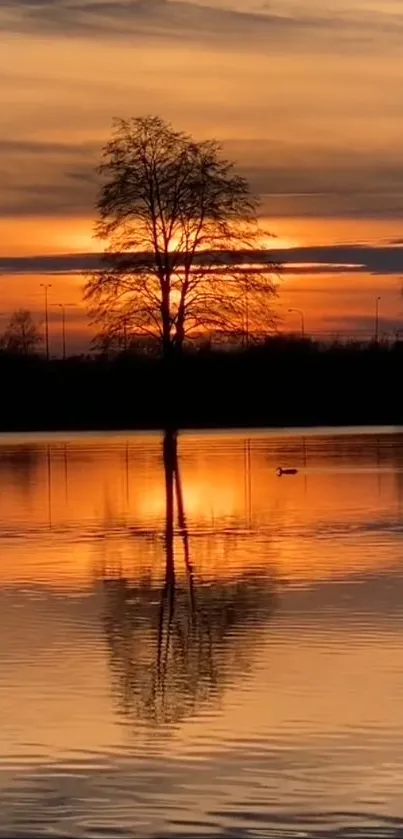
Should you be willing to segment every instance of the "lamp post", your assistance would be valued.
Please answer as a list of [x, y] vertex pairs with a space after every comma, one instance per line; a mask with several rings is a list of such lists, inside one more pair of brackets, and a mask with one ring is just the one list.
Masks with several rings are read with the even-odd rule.
[[67, 307], [72, 307], [76, 304], [55, 303], [54, 305], [61, 309], [62, 315], [62, 354], [63, 360], [66, 360], [66, 311], [65, 311]]
[[48, 311], [48, 289], [52, 287], [52, 284], [48, 283], [41, 283], [40, 286], [44, 289], [45, 297], [45, 329], [46, 351], [46, 358], [49, 362], [49, 334]]
[[379, 303], [381, 299], [381, 296], [377, 296], [375, 302], [375, 342], [377, 345], [379, 338]]
[[305, 320], [303, 311], [299, 309], [293, 308], [288, 309], [289, 313], [295, 313], [299, 314], [301, 321], [301, 336], [303, 340], [305, 337]]

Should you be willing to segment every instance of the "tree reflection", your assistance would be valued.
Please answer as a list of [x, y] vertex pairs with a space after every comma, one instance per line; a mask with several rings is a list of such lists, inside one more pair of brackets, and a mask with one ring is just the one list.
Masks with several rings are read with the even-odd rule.
[[[185, 509], [185, 499], [179, 466], [176, 433], [166, 433], [163, 444], [166, 511], [163, 547], [164, 574], [159, 586], [151, 569], [136, 579], [124, 574], [116, 575], [104, 570], [103, 581], [105, 610], [104, 617], [114, 689], [124, 713], [155, 725], [176, 723], [199, 710], [202, 703], [219, 697], [226, 684], [239, 678], [249, 669], [252, 645], [259, 639], [259, 628], [271, 615], [274, 597], [272, 577], [266, 573], [238, 572], [234, 580], [228, 574], [214, 575], [203, 581], [197, 578], [197, 559], [194, 565], [191, 558], [191, 543]], [[214, 542], [209, 541], [209, 549], [214, 548]], [[228, 549], [232, 543], [228, 535]]]
[[41, 450], [38, 446], [22, 445], [17, 445], [12, 447], [2, 447], [0, 450], [0, 485], [7, 487], [14, 484], [17, 485], [24, 494], [29, 494], [32, 488], [35, 474], [39, 467], [41, 459], [43, 455]]

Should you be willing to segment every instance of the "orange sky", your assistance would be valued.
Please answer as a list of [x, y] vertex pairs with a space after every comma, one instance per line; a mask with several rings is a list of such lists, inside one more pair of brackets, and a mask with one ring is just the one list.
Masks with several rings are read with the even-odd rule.
[[[400, 4], [390, 0], [340, 0], [337, 4], [308, 0], [302, 5], [294, 0], [276, 0], [267, 7], [252, 0], [172, 0], [135, 4], [83, 1], [72, 8], [67, 0], [41, 0], [35, 5], [18, 0], [0, 9], [0, 53], [2, 132], [2, 183], [0, 197], [0, 257], [82, 252], [95, 248], [91, 237], [96, 189], [94, 172], [101, 148], [110, 133], [112, 117], [156, 113], [200, 138], [217, 137], [263, 199], [262, 214], [270, 217], [269, 226], [284, 245], [365, 243], [370, 249], [402, 237], [403, 170], [401, 153], [403, 72], [400, 57], [403, 16]], [[335, 273], [330, 262], [291, 277], [284, 273], [279, 308], [285, 330], [297, 328], [296, 318], [288, 315], [289, 307], [303, 308], [308, 331], [325, 332], [373, 330], [374, 297], [381, 295], [381, 331], [395, 332], [402, 317], [400, 290], [403, 260], [391, 272], [387, 254], [375, 270], [348, 271], [345, 265]], [[40, 275], [6, 270], [0, 266], [0, 324], [16, 306], [27, 305], [41, 319]], [[76, 304], [68, 315], [71, 342], [87, 342], [88, 332], [82, 306], [80, 277], [54, 275], [46, 280], [52, 282], [51, 301]], [[60, 351], [60, 329], [56, 322], [51, 325], [52, 351]]]
[[[285, 331], [300, 331], [299, 314], [289, 313], [289, 307], [304, 310], [306, 330], [317, 336], [371, 334], [373, 328], [375, 300], [379, 294], [382, 298], [380, 305], [381, 331], [392, 336], [403, 321], [403, 305], [401, 301], [401, 277], [395, 273], [381, 275], [364, 270], [358, 274], [345, 268], [341, 273], [332, 273], [332, 265], [321, 264], [319, 274], [315, 262], [310, 266], [301, 266], [303, 273], [294, 273], [285, 266], [282, 273], [276, 307], [280, 320], [280, 328]], [[56, 354], [61, 352], [60, 302], [67, 304], [67, 329], [70, 348], [86, 348], [91, 332], [82, 298], [85, 279], [81, 274], [63, 273], [59, 274], [25, 273], [23, 267], [20, 273], [3, 273], [0, 277], [0, 294], [1, 304], [0, 325], [5, 325], [11, 312], [22, 305], [28, 307], [39, 321], [43, 322], [43, 282], [50, 283], [49, 304], [51, 351]], [[0, 256], [19, 257], [42, 255], [87, 253], [97, 250], [97, 243], [92, 234], [92, 219], [71, 217], [51, 219], [20, 218], [17, 227], [14, 220], [0, 220], [0, 229], [4, 228], [4, 237], [0, 246]], [[274, 248], [310, 247], [315, 245], [332, 246], [334, 242], [376, 244], [382, 245], [387, 238], [399, 238], [400, 222], [335, 219], [298, 219], [262, 220], [265, 227], [275, 232]]]

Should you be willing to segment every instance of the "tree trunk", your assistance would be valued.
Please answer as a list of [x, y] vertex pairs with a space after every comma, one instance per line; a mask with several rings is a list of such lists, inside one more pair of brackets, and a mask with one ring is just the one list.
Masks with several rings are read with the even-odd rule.
[[162, 284], [161, 320], [162, 322], [162, 351], [164, 360], [170, 357], [172, 349], [171, 332], [170, 309], [170, 303], [169, 290]]
[[182, 352], [184, 341], [185, 336], [183, 327], [178, 324], [175, 337], [175, 346], [176, 354], [178, 355]]
[[165, 480], [166, 512], [165, 533], [165, 550], [166, 558], [165, 581], [161, 596], [158, 635], [157, 658], [157, 673], [158, 685], [163, 697], [165, 690], [165, 686], [168, 664], [172, 625], [175, 607], [175, 573], [174, 550], [174, 480], [177, 455], [177, 442], [176, 433], [166, 432], [164, 436], [163, 447], [163, 457]]
[[167, 430], [164, 434], [163, 445], [163, 458], [165, 482], [166, 512], [165, 540], [167, 577], [174, 577], [174, 498], [175, 476], [177, 465], [177, 435], [176, 431]]

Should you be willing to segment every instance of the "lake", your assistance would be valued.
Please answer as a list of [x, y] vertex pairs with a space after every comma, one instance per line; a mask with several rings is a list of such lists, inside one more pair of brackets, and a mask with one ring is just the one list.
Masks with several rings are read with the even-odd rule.
[[[186, 433], [165, 442], [155, 434], [0, 435], [0, 837], [234, 837], [402, 837], [403, 833], [403, 433], [392, 428], [274, 432]], [[277, 477], [277, 466], [297, 467], [297, 475]]]

